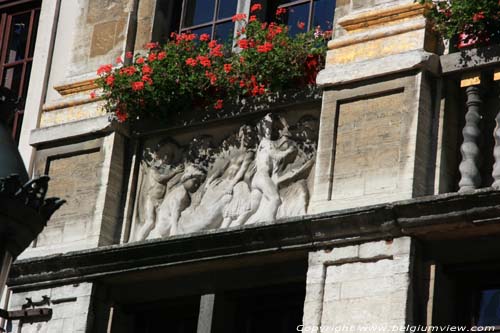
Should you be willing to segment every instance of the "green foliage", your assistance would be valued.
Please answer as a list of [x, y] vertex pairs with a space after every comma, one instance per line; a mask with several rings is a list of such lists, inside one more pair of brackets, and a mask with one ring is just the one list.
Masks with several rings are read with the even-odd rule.
[[269, 24], [260, 22], [253, 16], [247, 22], [245, 14], [236, 14], [232, 20], [241, 26], [233, 43], [224, 45], [204, 34], [200, 36], [190, 33], [172, 34], [171, 40], [162, 46], [155, 43], [147, 43], [148, 54], [140, 55], [125, 54], [132, 64], [128, 66], [123, 65], [121, 59], [117, 59], [115, 66], [109, 64], [101, 66], [97, 72], [100, 77], [95, 81], [101, 89], [107, 111], [114, 112], [119, 121], [132, 120], [151, 117], [160, 118], [165, 117], [171, 110], [180, 111], [193, 108], [217, 110], [223, 108], [224, 101], [276, 92], [291, 87], [315, 83], [316, 74], [323, 65], [326, 51], [326, 41], [330, 36], [330, 32], [323, 32], [318, 29], [291, 37], [285, 25], [274, 23]]
[[451, 38], [462, 33], [466, 35], [468, 39], [474, 39], [476, 44], [487, 44], [493, 42], [498, 42], [500, 39], [500, 23], [499, 19], [500, 9], [500, 4], [499, 0], [456, 0], [452, 1], [446, 0], [417, 0], [422, 4], [427, 4], [430, 8], [427, 15], [434, 21], [436, 30], [442, 34], [445, 38]]

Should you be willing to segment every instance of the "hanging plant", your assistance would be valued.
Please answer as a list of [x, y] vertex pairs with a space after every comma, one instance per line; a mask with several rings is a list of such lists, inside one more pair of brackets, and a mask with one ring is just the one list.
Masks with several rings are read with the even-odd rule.
[[445, 37], [450, 39], [458, 35], [458, 42], [457, 46], [461, 48], [486, 45], [500, 42], [500, 4], [498, 0], [457, 0], [453, 1], [447, 0], [418, 0], [422, 4], [428, 5], [431, 9], [427, 12], [427, 16], [435, 23], [435, 29]]
[[[232, 18], [240, 27], [237, 32], [237, 38], [231, 43], [222, 44], [207, 34], [198, 35], [190, 33], [172, 34], [169, 42], [161, 46], [157, 43], [146, 44], [147, 53], [134, 55], [129, 53], [124, 56], [133, 62], [127, 67], [119, 57], [114, 64], [107, 64], [100, 67], [97, 72], [99, 77], [96, 82], [105, 100], [105, 109], [115, 114], [118, 121], [132, 121], [149, 117], [164, 118], [171, 110], [180, 111], [189, 109], [212, 110], [221, 110], [228, 99], [232, 101], [246, 97], [263, 95], [302, 85], [315, 84], [316, 73], [323, 67], [326, 50], [326, 41], [331, 37], [331, 32], [324, 32], [319, 29], [299, 34], [293, 37], [288, 34], [287, 26], [276, 22], [269, 23], [261, 22], [252, 14], [248, 20], [245, 14], [237, 14]], [[252, 8], [252, 13], [261, 9], [255, 4]], [[283, 13], [277, 13], [278, 20]]]

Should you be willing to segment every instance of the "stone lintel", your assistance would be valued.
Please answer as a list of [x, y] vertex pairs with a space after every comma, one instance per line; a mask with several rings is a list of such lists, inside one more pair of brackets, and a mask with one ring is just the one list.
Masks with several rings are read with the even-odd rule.
[[338, 24], [346, 30], [350, 32], [356, 30], [382, 25], [386, 23], [405, 19], [416, 16], [420, 16], [424, 13], [425, 7], [417, 3], [410, 3], [396, 6], [392, 6], [381, 9], [372, 10], [364, 12], [352, 14], [339, 19]]
[[109, 121], [109, 116], [102, 116], [53, 126], [35, 129], [31, 132], [30, 141], [30, 145], [35, 147], [73, 139], [86, 136], [97, 135], [103, 133], [109, 133], [115, 129], [113, 123]]
[[426, 70], [437, 75], [439, 72], [439, 56], [432, 53], [421, 50], [417, 50], [399, 54], [387, 56], [382, 58], [372, 59], [360, 62], [340, 65], [331, 66], [323, 70], [318, 74], [317, 81], [318, 86], [325, 87], [340, 85], [374, 78], [417, 69]]
[[465, 193], [457, 193], [413, 199], [389, 204], [344, 210], [283, 220], [272, 223], [201, 232], [185, 235], [121, 245], [116, 245], [43, 257], [18, 260], [13, 266], [8, 285], [15, 290], [64, 283], [77, 283], [81, 281], [90, 281], [108, 276], [143, 271], [147, 269], [160, 269], [188, 263], [227, 259], [251, 255], [265, 255], [281, 253], [288, 251], [315, 251], [319, 249], [358, 244], [369, 241], [389, 239], [405, 236], [415, 236], [427, 240], [449, 240], [498, 234], [500, 230], [500, 192], [488, 189]]

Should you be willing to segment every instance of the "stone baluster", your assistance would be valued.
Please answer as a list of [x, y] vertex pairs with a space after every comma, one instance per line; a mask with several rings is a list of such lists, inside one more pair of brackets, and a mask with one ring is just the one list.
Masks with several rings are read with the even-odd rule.
[[461, 148], [462, 160], [459, 167], [461, 178], [459, 185], [459, 192], [464, 192], [476, 189], [481, 186], [481, 177], [479, 168], [481, 159], [479, 145], [479, 141], [481, 133], [479, 126], [479, 123], [481, 119], [480, 109], [482, 102], [480, 94], [480, 89], [478, 85], [471, 85], [466, 87], [467, 102], [466, 103], [467, 111], [465, 117], [465, 125], [462, 132], [463, 136], [463, 141]]
[[[493, 182], [492, 187], [496, 189], [500, 189], [500, 106], [495, 119], [496, 125], [493, 135], [494, 135], [495, 144], [493, 153], [494, 157], [494, 163], [492, 172]], [[500, 88], [500, 70], [496, 70], [494, 74], [494, 81], [496, 81], [499, 88]], [[499, 103], [500, 101], [500, 94], [499, 96]]]

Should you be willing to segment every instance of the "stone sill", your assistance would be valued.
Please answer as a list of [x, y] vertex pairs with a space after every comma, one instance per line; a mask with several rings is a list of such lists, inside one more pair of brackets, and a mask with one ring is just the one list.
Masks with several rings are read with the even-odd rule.
[[500, 45], [496, 44], [490, 46], [470, 49], [444, 55], [440, 56], [441, 67], [442, 69], [442, 74], [446, 76], [457, 74], [462, 74], [465, 72], [479, 71], [485, 69], [500, 67]]
[[402, 236], [410, 236], [429, 241], [443, 241], [500, 234], [500, 192], [488, 188], [468, 193], [454, 193], [418, 198], [399, 202], [298, 217], [270, 223], [201, 232], [162, 239], [102, 247], [93, 249], [33, 258], [16, 261], [12, 268], [8, 286], [15, 290], [59, 284], [65, 284], [89, 281], [119, 274], [143, 271], [147, 269], [159, 269], [192, 262], [200, 262], [252, 255], [266, 255], [288, 251], [312, 251], [320, 249], [357, 244], [368, 241], [390, 239]]
[[169, 115], [167, 119], [163, 120], [155, 119], [146, 119], [138, 120], [130, 124], [132, 135], [140, 137], [163, 133], [164, 132], [188, 127], [205, 126], [210, 123], [270, 112], [275, 112], [290, 108], [313, 103], [320, 103], [322, 96], [322, 90], [315, 86], [307, 86], [301, 89], [292, 89], [267, 95], [243, 99], [241, 101], [230, 104], [226, 102], [224, 109], [219, 111], [215, 110], [210, 110], [206, 111], [197, 109], [187, 112], [176, 112]]

